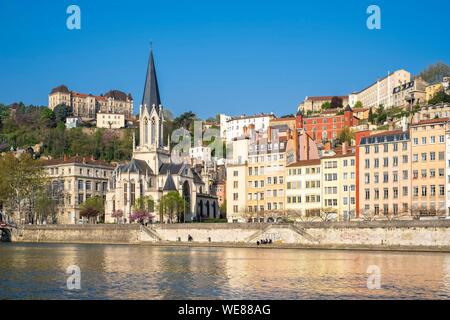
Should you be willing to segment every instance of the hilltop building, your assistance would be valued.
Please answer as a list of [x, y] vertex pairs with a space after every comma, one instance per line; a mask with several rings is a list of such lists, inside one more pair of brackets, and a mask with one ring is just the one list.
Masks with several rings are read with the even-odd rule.
[[83, 120], [91, 120], [96, 119], [96, 113], [114, 113], [123, 114], [128, 119], [132, 116], [133, 110], [133, 99], [131, 95], [118, 90], [112, 90], [103, 95], [97, 96], [90, 94], [84, 94], [69, 90], [67, 86], [61, 85], [52, 90], [48, 97], [49, 101], [48, 106], [53, 111], [57, 105], [66, 105], [69, 109], [71, 116], [83, 118]]

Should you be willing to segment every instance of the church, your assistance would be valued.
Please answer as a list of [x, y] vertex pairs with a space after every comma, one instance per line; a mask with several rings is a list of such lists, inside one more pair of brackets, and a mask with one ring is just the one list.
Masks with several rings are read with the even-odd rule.
[[189, 163], [174, 163], [171, 158], [170, 145], [165, 145], [163, 140], [164, 120], [163, 106], [161, 102], [152, 49], [150, 52], [142, 102], [139, 112], [139, 145], [137, 146], [133, 137], [133, 155], [130, 161], [118, 165], [113, 172], [106, 198], [105, 211], [105, 223], [112, 223], [117, 220], [111, 215], [120, 209], [123, 213], [123, 221], [130, 222], [129, 215], [133, 213], [133, 208], [137, 200], [142, 197], [149, 197], [155, 202], [155, 221], [162, 222], [169, 222], [167, 217], [163, 217], [164, 221], [159, 221], [160, 218], [156, 208], [161, 198], [170, 192], [178, 192], [187, 203], [182, 219], [188, 222], [221, 217], [216, 196], [212, 194], [211, 181], [205, 170], [191, 167]]

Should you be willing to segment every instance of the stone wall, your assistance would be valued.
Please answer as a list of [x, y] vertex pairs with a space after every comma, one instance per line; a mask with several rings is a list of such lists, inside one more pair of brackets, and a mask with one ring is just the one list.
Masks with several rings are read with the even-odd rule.
[[13, 241], [40, 242], [69, 242], [92, 243], [147, 243], [163, 245], [168, 244], [188, 244], [189, 235], [193, 238], [192, 245], [225, 245], [254, 246], [257, 240], [264, 239], [271, 239], [274, 247], [288, 247], [330, 249], [422, 250], [431, 250], [450, 251], [450, 221], [405, 221], [387, 222], [380, 222], [322, 223], [308, 223], [291, 225], [271, 224], [203, 224], [157, 224], [147, 227], [142, 227], [138, 225], [99, 225], [45, 226], [27, 226], [19, 232], [13, 232]]
[[13, 230], [13, 241], [22, 242], [44, 242], [87, 243], [140, 243], [140, 225], [48, 225], [42, 226], [26, 226], [18, 230]]

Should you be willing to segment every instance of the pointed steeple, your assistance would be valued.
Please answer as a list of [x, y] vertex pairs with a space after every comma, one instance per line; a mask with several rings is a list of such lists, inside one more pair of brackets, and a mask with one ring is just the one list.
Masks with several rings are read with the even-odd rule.
[[146, 78], [143, 97], [142, 106], [147, 106], [150, 113], [154, 105], [158, 114], [161, 103], [156, 73], [152, 49], [151, 47], [149, 58]]

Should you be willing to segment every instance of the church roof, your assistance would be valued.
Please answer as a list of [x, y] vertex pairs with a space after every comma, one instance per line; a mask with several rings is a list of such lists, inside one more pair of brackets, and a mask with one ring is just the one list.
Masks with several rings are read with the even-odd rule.
[[192, 169], [192, 171], [194, 179], [194, 183], [196, 184], [200, 184], [204, 185], [205, 184], [200, 176], [196, 171]]
[[171, 175], [169, 174], [167, 177], [165, 184], [163, 188], [163, 191], [177, 191], [177, 189], [173, 179]]
[[149, 114], [154, 106], [156, 109], [156, 111], [159, 115], [161, 102], [158, 84], [152, 49], [151, 48], [150, 52], [147, 71], [144, 90], [142, 104], [142, 106], [147, 106]]
[[132, 159], [131, 161], [125, 164], [121, 164], [117, 169], [119, 171], [123, 173], [139, 172], [143, 174], [153, 174], [152, 170], [146, 162], [142, 160]]
[[159, 170], [159, 174], [164, 174], [164, 175], [168, 173], [171, 174], [179, 174], [183, 166], [183, 163], [179, 164], [169, 163], [164, 163], [160, 166]]

